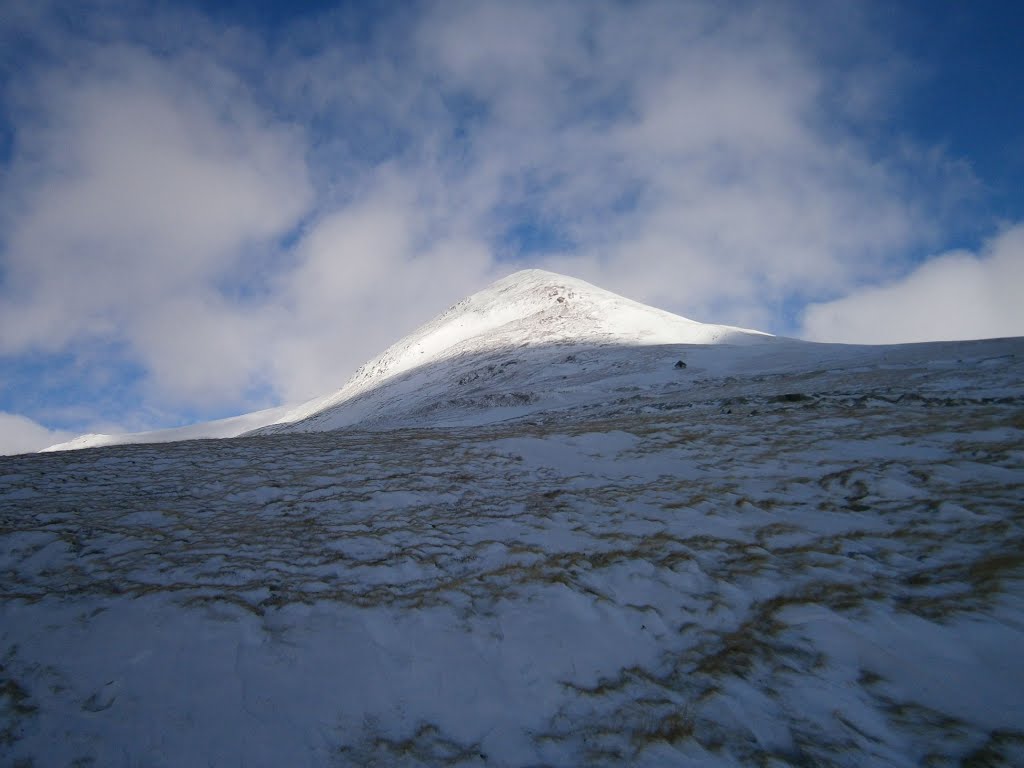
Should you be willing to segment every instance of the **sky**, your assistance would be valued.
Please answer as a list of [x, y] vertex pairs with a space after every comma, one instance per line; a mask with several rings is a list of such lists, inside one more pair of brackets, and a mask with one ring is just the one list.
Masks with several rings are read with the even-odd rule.
[[1016, 40], [1024, 15], [1019, 3], [708, 1], [339, 2], [60, 0], [0, 0], [0, 453], [35, 450], [83, 432], [116, 432], [171, 427], [311, 398], [338, 389], [356, 367], [456, 301], [519, 268], [536, 267], [562, 272], [686, 317], [819, 341], [882, 343], [1024, 335], [1024, 57]]

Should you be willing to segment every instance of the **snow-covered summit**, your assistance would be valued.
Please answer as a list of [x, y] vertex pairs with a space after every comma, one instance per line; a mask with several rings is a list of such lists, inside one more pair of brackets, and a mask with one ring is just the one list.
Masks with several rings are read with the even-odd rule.
[[[535, 268], [513, 273], [453, 305], [360, 367], [340, 389], [296, 406], [286, 406], [214, 422], [175, 429], [124, 435], [85, 435], [45, 450], [54, 451], [129, 443], [232, 437], [254, 431], [327, 430], [369, 421], [399, 423], [407, 417], [420, 423], [451, 416], [451, 408], [439, 409], [437, 403], [459, 403], [458, 409], [472, 411], [477, 422], [511, 415], [504, 405], [532, 403], [531, 412], [557, 401], [560, 407], [600, 396], [594, 381], [614, 380], [620, 385], [610, 355], [549, 376], [554, 354], [565, 356], [567, 347], [580, 352], [608, 346], [631, 348], [675, 345], [746, 344], [774, 339], [768, 334], [734, 327], [701, 323], [623, 297], [578, 279]], [[514, 360], [496, 358], [512, 350], [521, 351]], [[634, 360], [634, 373], [654, 362]], [[500, 375], [491, 375], [496, 364], [518, 368], [503, 367]], [[477, 369], [493, 369], [483, 377]], [[582, 375], [589, 385], [581, 388]]]
[[628, 345], [744, 343], [771, 338], [768, 334], [735, 327], [700, 323], [623, 297], [578, 279], [539, 269], [518, 271], [463, 299], [359, 368], [344, 386], [336, 392], [308, 402], [284, 414], [275, 424], [298, 422], [353, 399], [404, 372], [468, 355], [521, 348], [526, 346], [622, 344]]
[[617, 342], [635, 344], [680, 343], [715, 343], [729, 339], [767, 335], [756, 331], [701, 323], [628, 299], [578, 279], [538, 269], [515, 272], [456, 304], [399, 342], [370, 364], [383, 363], [389, 374], [421, 364], [417, 357], [433, 357], [466, 351], [462, 344], [470, 344], [475, 348], [570, 341], [587, 342]]

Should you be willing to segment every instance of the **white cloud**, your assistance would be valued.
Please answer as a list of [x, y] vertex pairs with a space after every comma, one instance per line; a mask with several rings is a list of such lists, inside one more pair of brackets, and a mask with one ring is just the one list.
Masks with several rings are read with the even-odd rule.
[[1021, 292], [1024, 282], [1024, 225], [1017, 225], [988, 242], [978, 254], [961, 251], [950, 252], [929, 260], [905, 276], [885, 284], [862, 288], [834, 301], [810, 305], [804, 315], [803, 336], [812, 340], [853, 343], [896, 343], [939, 340], [960, 340], [1024, 335], [1024, 303]]
[[0, 411], [0, 455], [10, 455], [35, 452], [52, 445], [71, 439], [74, 435], [70, 433], [56, 430], [50, 430], [30, 419], [23, 416]]
[[[574, 273], [612, 289], [700, 319], [779, 324], [773, 310], [791, 294], [814, 294], [873, 274], [890, 254], [932, 235], [919, 200], [910, 200], [899, 168], [889, 166], [852, 138], [849, 124], [827, 110], [831, 76], [794, 34], [795, 20], [783, 5], [776, 14], [704, 4], [647, 3], [622, 7], [614, 5], [562, 6], [553, 14], [533, 5], [445, 14], [426, 23], [426, 60], [484, 102], [487, 116], [473, 133], [474, 156], [480, 159], [462, 181], [496, 209], [524, 204], [542, 212], [573, 246], [543, 259], [546, 266]], [[517, 31], [515, 45], [499, 44], [511, 30]]]
[[245, 274], [260, 246], [292, 227], [311, 204], [300, 137], [294, 129], [265, 117], [245, 96], [245, 89], [210, 60], [159, 58], [138, 49], [118, 46], [94, 51], [83, 71], [48, 73], [39, 80], [38, 100], [23, 118], [19, 154], [4, 189], [7, 198], [4, 296], [0, 309], [0, 352], [14, 354], [28, 349], [61, 350], [95, 337], [127, 342], [151, 373], [160, 392], [184, 399], [236, 398], [262, 360], [250, 331], [240, 335], [230, 330], [244, 314], [218, 294], [218, 285]]

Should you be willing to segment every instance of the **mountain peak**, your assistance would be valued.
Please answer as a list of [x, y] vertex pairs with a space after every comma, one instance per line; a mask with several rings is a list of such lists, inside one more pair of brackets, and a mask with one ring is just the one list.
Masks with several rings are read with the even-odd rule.
[[494, 289], [524, 289], [528, 290], [540, 287], [556, 287], [569, 284], [577, 284], [595, 290], [602, 290], [582, 280], [561, 274], [537, 268], [530, 268], [514, 272], [496, 281], [483, 290]]
[[561, 280], [574, 279], [561, 274], [538, 268], [527, 268], [512, 273], [496, 281], [492, 285], [504, 283], [517, 283], [532, 280], [563, 281]]
[[[726, 326], [704, 324], [633, 301], [576, 278], [540, 269], [527, 269], [514, 272], [453, 305], [360, 367], [339, 390], [295, 407], [286, 407], [183, 428], [131, 435], [89, 435], [52, 448], [56, 450], [129, 442], [157, 442], [204, 437], [226, 437], [261, 429], [281, 430], [316, 416], [306, 427], [326, 429], [390, 416], [397, 419], [405, 410], [395, 411], [394, 404], [400, 399], [403, 407], [422, 408], [429, 399], [443, 403], [477, 373], [463, 369], [479, 365], [495, 367], [494, 361], [515, 350], [520, 358], [515, 377], [501, 379], [502, 390], [478, 399], [483, 407], [504, 397], [522, 397], [525, 390], [553, 389], [543, 372], [553, 354], [567, 355], [612, 345], [629, 348], [684, 344], [746, 344], [770, 338], [767, 334]], [[568, 375], [560, 376], [556, 386], [574, 387]], [[586, 375], [600, 377], [602, 369], [599, 362]]]
[[359, 368], [344, 386], [335, 393], [311, 401], [289, 412], [276, 423], [287, 424], [303, 420], [350, 401], [407, 372], [468, 355], [481, 355], [503, 350], [559, 345], [625, 345], [749, 343], [771, 337], [767, 334], [728, 326], [705, 324], [630, 300], [582, 280], [541, 269], [528, 269], [514, 272], [452, 306]]
[[568, 298], [566, 294], [571, 291], [579, 298], [614, 297], [628, 301], [608, 291], [581, 279], [537, 268], [531, 268], [514, 272], [494, 282], [488, 286], [458, 303], [454, 308], [469, 302], [492, 301], [511, 301], [523, 294], [543, 293], [548, 299], [556, 302], [559, 297]]

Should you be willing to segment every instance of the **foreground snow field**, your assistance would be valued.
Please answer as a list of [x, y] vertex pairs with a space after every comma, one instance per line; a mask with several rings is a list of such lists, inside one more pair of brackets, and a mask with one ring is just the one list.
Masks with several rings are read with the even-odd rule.
[[[571, 365], [596, 367], [574, 380], [575, 394], [493, 402], [479, 393], [432, 411], [419, 400], [408, 425], [232, 438], [0, 458], [0, 763], [7, 765], [188, 766], [970, 765], [1024, 765], [1024, 345], [1020, 339], [870, 349], [777, 343], [740, 347], [592, 346], [573, 360], [557, 345], [543, 351], [551, 388]], [[458, 365], [485, 372], [494, 360], [462, 357]]]

